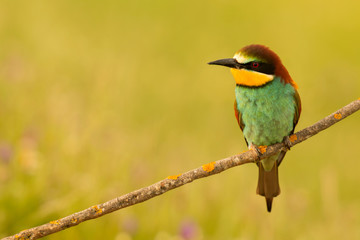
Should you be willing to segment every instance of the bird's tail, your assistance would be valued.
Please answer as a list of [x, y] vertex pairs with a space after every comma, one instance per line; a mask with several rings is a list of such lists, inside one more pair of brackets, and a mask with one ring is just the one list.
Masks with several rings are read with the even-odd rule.
[[280, 193], [280, 189], [278, 177], [278, 164], [275, 160], [274, 165], [270, 171], [265, 171], [263, 166], [260, 162], [258, 165], [259, 169], [259, 174], [257, 190], [256, 192], [260, 195], [266, 197], [267, 211], [271, 212], [273, 198], [279, 195]]

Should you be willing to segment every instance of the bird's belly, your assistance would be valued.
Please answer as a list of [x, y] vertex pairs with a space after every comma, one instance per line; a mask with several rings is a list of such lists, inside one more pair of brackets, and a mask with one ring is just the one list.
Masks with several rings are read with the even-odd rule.
[[266, 110], [263, 110], [260, 102], [260, 107], [256, 107], [248, 111], [244, 112], [243, 116], [243, 120], [245, 125], [244, 132], [244, 136], [247, 140], [249, 144], [253, 143], [257, 145], [269, 145], [280, 142], [291, 132], [293, 126], [292, 125], [293, 116], [286, 114], [286, 111], [282, 111], [278, 108], [274, 107], [267, 107]]
[[270, 145], [276, 143], [281, 142], [285, 136], [289, 135], [293, 129], [293, 123], [295, 108], [293, 90], [287, 86], [275, 82], [269, 86], [262, 88], [254, 89], [237, 87], [236, 94], [237, 108], [241, 113], [242, 121], [245, 126], [243, 130], [244, 136], [249, 144], [264, 145]]

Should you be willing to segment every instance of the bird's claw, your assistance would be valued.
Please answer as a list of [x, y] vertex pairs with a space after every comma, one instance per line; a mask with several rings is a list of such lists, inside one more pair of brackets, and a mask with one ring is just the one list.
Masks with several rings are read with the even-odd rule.
[[261, 158], [261, 155], [265, 153], [266, 151], [267, 146], [258, 146], [254, 144], [251, 144], [250, 147], [250, 149], [255, 151], [257, 154], [257, 159], [255, 161], [256, 164], [260, 162]]
[[292, 145], [292, 143], [289, 137], [290, 136], [286, 136], [283, 138], [283, 142], [285, 146], [286, 150], [287, 151], [291, 149]]

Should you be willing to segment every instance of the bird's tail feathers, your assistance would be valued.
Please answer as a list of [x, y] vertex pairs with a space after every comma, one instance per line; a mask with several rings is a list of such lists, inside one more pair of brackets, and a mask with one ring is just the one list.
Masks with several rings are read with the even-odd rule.
[[265, 197], [266, 199], [267, 208], [268, 212], [271, 212], [273, 198], [279, 195], [280, 193], [280, 189], [278, 175], [278, 164], [276, 160], [273, 167], [270, 171], [265, 171], [261, 163], [259, 165], [258, 163], [259, 170], [259, 174], [257, 190], [256, 192], [260, 195]]

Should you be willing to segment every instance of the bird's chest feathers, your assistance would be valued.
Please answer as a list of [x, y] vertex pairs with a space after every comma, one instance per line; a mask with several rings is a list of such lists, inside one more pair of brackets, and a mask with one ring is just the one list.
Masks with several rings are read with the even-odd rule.
[[231, 72], [235, 80], [238, 85], [254, 87], [263, 85], [273, 80], [274, 76], [258, 72], [253, 71], [249, 71], [245, 69], [239, 69], [231, 68]]
[[237, 106], [237, 110], [241, 113], [242, 121], [245, 126], [243, 130], [244, 136], [249, 143], [253, 143], [259, 145], [268, 145], [283, 141], [283, 137], [289, 135], [293, 128], [293, 120], [295, 111], [294, 90], [289, 83], [285, 85], [276, 77], [273, 81], [262, 87], [256, 88], [237, 86], [235, 91]]

